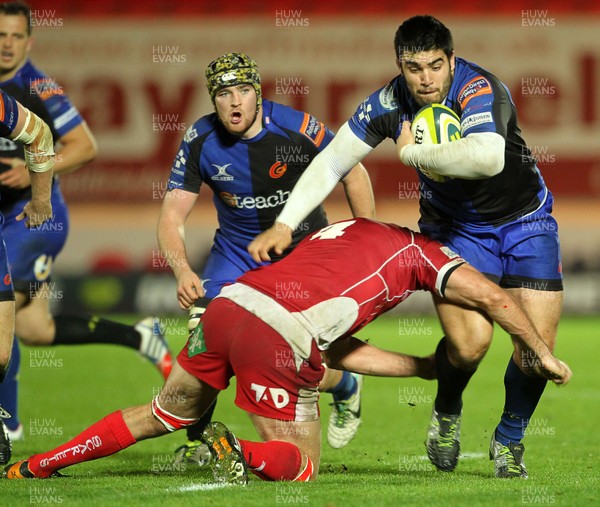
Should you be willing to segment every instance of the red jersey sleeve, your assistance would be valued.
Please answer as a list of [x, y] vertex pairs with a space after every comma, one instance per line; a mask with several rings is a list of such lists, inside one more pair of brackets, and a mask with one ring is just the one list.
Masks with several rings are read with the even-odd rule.
[[417, 283], [421, 289], [433, 292], [443, 297], [448, 278], [453, 271], [461, 265], [467, 262], [448, 247], [419, 233], [415, 233], [415, 243], [421, 251], [422, 263], [420, 263], [416, 271]]

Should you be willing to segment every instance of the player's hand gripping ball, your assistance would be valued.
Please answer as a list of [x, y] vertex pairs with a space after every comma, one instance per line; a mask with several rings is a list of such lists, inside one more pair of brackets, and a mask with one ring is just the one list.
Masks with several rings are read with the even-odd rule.
[[[453, 141], [461, 138], [460, 118], [453, 110], [441, 104], [429, 104], [420, 109], [415, 116], [411, 126], [411, 130], [415, 138], [415, 144], [439, 144]], [[427, 177], [437, 182], [443, 182], [450, 178], [419, 168], [420, 171]]]

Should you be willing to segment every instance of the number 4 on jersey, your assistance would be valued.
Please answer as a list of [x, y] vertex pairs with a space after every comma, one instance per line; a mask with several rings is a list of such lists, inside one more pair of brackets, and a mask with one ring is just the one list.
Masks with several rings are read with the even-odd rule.
[[355, 219], [350, 221], [342, 222], [331, 225], [323, 228], [317, 232], [311, 237], [311, 241], [314, 239], [334, 239], [344, 234], [346, 228], [355, 223]]

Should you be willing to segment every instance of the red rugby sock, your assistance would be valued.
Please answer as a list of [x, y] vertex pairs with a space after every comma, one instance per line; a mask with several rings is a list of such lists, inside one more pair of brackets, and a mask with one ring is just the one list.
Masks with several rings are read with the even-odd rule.
[[294, 481], [301, 471], [302, 457], [300, 450], [292, 443], [280, 441], [256, 442], [238, 439], [240, 443], [244, 457], [251, 471], [263, 480], [276, 481]]
[[135, 439], [124, 421], [121, 411], [117, 411], [109, 415], [92, 425], [70, 441], [46, 453], [34, 455], [28, 458], [29, 468], [36, 476], [42, 478], [50, 476], [53, 472], [75, 464], [111, 455], [135, 443]]

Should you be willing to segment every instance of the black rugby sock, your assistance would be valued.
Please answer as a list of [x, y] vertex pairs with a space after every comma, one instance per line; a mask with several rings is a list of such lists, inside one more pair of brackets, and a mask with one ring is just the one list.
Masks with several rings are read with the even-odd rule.
[[211, 422], [216, 406], [216, 400], [215, 400], [200, 419], [193, 425], [186, 428], [188, 440], [193, 441], [201, 440], [201, 437], [207, 425]]
[[141, 334], [132, 326], [114, 322], [95, 316], [87, 317], [63, 315], [54, 317], [56, 329], [54, 341], [51, 345], [73, 345], [101, 343], [106, 344], [117, 344], [138, 350], [141, 343]]
[[462, 407], [462, 394], [475, 370], [464, 370], [457, 368], [450, 363], [446, 348], [446, 337], [444, 336], [437, 346], [435, 355], [438, 384], [438, 388], [434, 406], [437, 412], [449, 415], [460, 415]]

